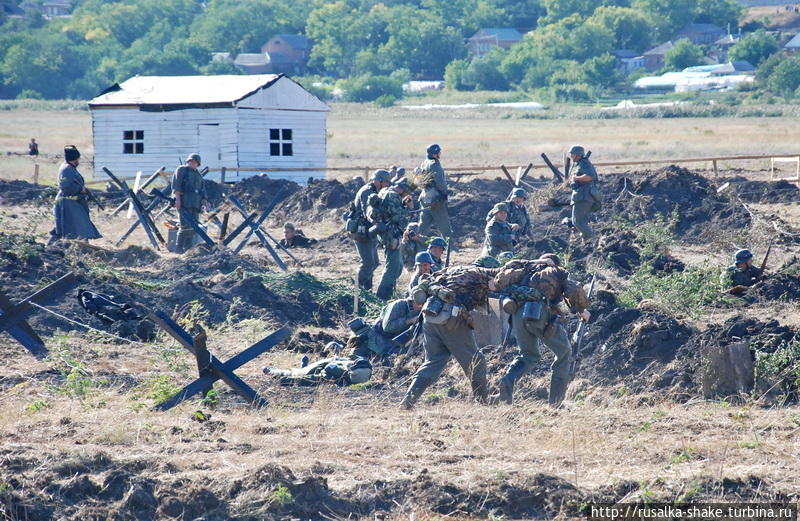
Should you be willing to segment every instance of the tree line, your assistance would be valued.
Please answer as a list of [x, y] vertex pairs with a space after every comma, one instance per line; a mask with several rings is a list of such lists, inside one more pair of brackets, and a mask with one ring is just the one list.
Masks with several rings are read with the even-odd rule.
[[[89, 99], [105, 87], [135, 75], [178, 75], [238, 73], [229, 62], [211, 60], [211, 52], [256, 53], [267, 40], [276, 34], [304, 34], [314, 41], [308, 68], [317, 93], [324, 96], [337, 81], [353, 101], [374, 100], [380, 96], [389, 101], [402, 95], [400, 84], [409, 79], [445, 78], [449, 89], [535, 90], [544, 97], [559, 100], [580, 100], [621, 83], [612, 51], [619, 49], [643, 50], [668, 39], [686, 23], [695, 22], [737, 28], [744, 10], [736, 0], [386, 0], [380, 3], [363, 0], [118, 0], [78, 0], [71, 17], [47, 20], [34, 10], [20, 18], [0, 18], [0, 98], [28, 97]], [[782, 93], [792, 92], [796, 59], [780, 58], [774, 38], [763, 31], [747, 37], [733, 50], [755, 64], [767, 62], [769, 76], [760, 71], [759, 82]], [[478, 60], [469, 56], [465, 40], [481, 28], [513, 27], [529, 31], [524, 40], [509, 50], [497, 49]], [[704, 51], [682, 43], [669, 59], [674, 63], [692, 63]], [[769, 80], [776, 73], [783, 79]]]

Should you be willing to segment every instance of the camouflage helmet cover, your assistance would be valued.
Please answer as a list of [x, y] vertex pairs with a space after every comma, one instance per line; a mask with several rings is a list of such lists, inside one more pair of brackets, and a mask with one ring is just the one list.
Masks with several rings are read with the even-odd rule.
[[542, 255], [541, 254], [540, 259], [551, 259], [554, 263], [557, 266], [561, 266], [561, 261], [559, 256], [553, 253], [546, 253]]
[[490, 215], [494, 216], [495, 215], [499, 212], [504, 212], [508, 213], [509, 212], [509, 208], [508, 204], [504, 202], [500, 202], [495, 204], [490, 213]]
[[500, 264], [497, 259], [491, 256], [483, 256], [476, 259], [473, 263], [474, 266], [485, 268], [499, 268]]
[[514, 259], [514, 253], [510, 251], [507, 251], [500, 253], [497, 257], [498, 262], [502, 265], [504, 265], [509, 261]]

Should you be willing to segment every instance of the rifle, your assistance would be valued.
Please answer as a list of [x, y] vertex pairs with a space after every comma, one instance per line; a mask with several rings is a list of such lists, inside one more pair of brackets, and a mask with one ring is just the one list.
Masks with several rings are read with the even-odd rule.
[[89, 200], [96, 204], [101, 211], [105, 211], [105, 207], [89, 189], [85, 188], [84, 192], [87, 196], [88, 200]]
[[776, 237], [773, 237], [770, 242], [760, 267], [761, 275], [762, 279], [764, 276], [764, 271], [766, 268], [767, 264], [775, 238]]
[[393, 341], [402, 345], [413, 344], [419, 336], [422, 330], [423, 320], [424, 320], [423, 313], [420, 313], [417, 319], [409, 328], [392, 338]]
[[75, 183], [82, 187], [82, 193], [86, 194], [88, 200], [95, 203], [100, 209], [100, 210], [105, 211], [105, 206], [98, 200], [94, 194], [92, 194], [90, 190], [80, 183], [77, 179], [72, 179]]
[[[570, 380], [572, 379], [579, 369], [582, 358], [581, 355], [582, 340], [585, 335], [588, 323], [581, 319], [573, 338], [573, 346], [572, 351], [573, 359], [570, 365], [568, 373]], [[594, 274], [587, 295], [587, 300], [591, 299], [596, 281], [596, 274]]]
[[449, 267], [450, 260], [451, 250], [452, 237], [448, 237], [447, 240], [447, 249], [445, 263], [445, 268]]

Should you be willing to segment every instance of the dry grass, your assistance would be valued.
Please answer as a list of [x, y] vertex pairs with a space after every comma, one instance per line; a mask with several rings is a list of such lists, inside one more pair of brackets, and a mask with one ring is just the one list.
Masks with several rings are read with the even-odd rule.
[[[334, 104], [328, 120], [328, 163], [330, 167], [361, 166], [377, 167], [398, 164], [412, 168], [419, 163], [428, 144], [438, 142], [444, 147], [443, 160], [445, 167], [533, 163], [541, 166], [540, 153], [544, 152], [554, 158], [560, 158], [564, 149], [577, 140], [592, 150], [596, 161], [783, 153], [796, 153], [795, 118], [706, 118], [587, 120], [557, 119], [553, 120], [505, 119], [490, 111], [458, 110], [428, 114], [411, 114], [400, 108], [380, 109]], [[88, 159], [92, 156], [91, 114], [83, 111], [42, 111], [17, 110], [2, 112], [3, 131], [0, 135], [0, 179], [30, 179], [33, 170], [31, 158], [5, 155], [25, 151], [30, 137], [36, 137], [40, 144], [43, 183], [54, 176], [61, 147], [66, 143], [75, 143]], [[721, 169], [745, 165], [720, 163]], [[340, 178], [347, 178], [358, 172], [335, 174]], [[746, 165], [751, 168], [765, 168], [767, 163]]]

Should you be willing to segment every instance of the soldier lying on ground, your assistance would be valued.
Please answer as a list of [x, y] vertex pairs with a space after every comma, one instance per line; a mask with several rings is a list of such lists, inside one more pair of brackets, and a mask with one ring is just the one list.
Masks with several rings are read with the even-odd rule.
[[[267, 375], [276, 378], [281, 385], [315, 386], [325, 382], [330, 382], [341, 386], [365, 383], [371, 378], [372, 370], [372, 365], [368, 360], [358, 357], [347, 357], [335, 356], [320, 360], [311, 364], [306, 364], [299, 368], [289, 369], [282, 369], [270, 367], [264, 367], [262, 371]], [[307, 357], [304, 357], [304, 362], [307, 362]]]
[[278, 242], [285, 248], [302, 247], [308, 247], [319, 242], [315, 239], [308, 238], [303, 234], [302, 230], [297, 230], [291, 221], [284, 224], [284, 238]]
[[408, 342], [401, 343], [394, 340], [394, 338], [409, 330], [416, 323], [423, 305], [415, 302], [410, 297], [393, 301], [384, 306], [378, 319], [370, 326], [362, 319], [358, 319], [350, 324], [353, 334], [347, 343], [350, 348], [349, 355], [367, 358], [372, 358], [389, 355], [403, 350]]

